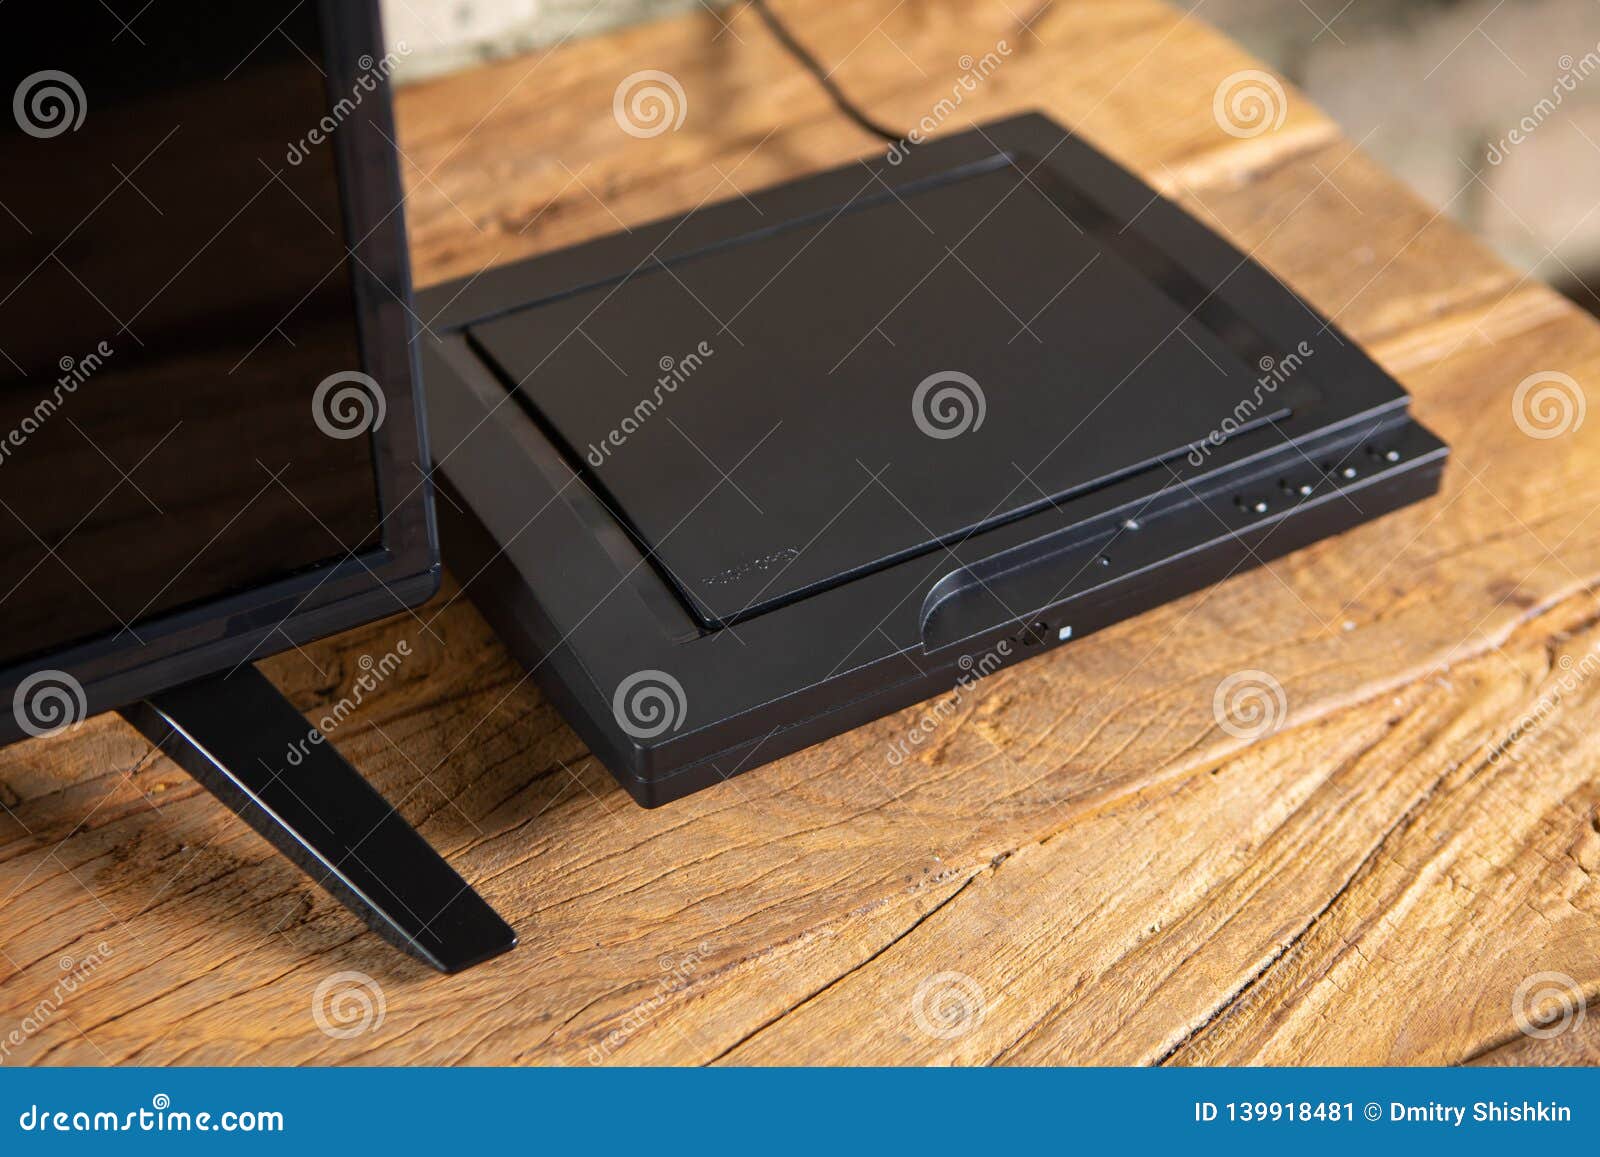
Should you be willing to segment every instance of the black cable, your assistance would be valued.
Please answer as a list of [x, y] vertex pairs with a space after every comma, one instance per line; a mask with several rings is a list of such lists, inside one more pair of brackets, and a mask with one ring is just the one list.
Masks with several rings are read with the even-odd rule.
[[811, 73], [839, 110], [862, 129], [891, 143], [903, 141], [904, 135], [874, 120], [847, 96], [813, 55], [795, 37], [770, 8], [766, 0], [750, 0], [750, 4], [780, 43], [805, 69]]

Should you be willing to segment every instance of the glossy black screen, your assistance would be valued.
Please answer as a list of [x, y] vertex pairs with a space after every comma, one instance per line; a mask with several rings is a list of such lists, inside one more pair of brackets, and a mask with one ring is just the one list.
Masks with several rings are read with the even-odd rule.
[[330, 376], [362, 369], [340, 192], [333, 121], [317, 5], [280, 0], [261, 4], [8, 2], [0, 5], [0, 457], [0, 664], [97, 636], [136, 637], [141, 621], [337, 559], [381, 541], [371, 438], [347, 435], [361, 414], [330, 409], [344, 388], [317, 391]]

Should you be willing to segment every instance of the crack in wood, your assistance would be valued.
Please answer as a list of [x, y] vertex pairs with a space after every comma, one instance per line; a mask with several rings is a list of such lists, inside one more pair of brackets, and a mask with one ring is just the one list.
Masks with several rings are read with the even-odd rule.
[[[1153, 1062], [1156, 1066], [1169, 1065], [1203, 1035], [1242, 1005], [1250, 993], [1302, 945], [1378, 859], [1392, 839], [1412, 829], [1446, 782], [1459, 774], [1459, 766], [1449, 766], [1437, 776], [1422, 795], [1388, 826], [1354, 869], [1328, 899], [1263, 966], [1223, 998], [1207, 1016]], [[1600, 626], [1600, 610], [1595, 610], [1534, 642], [1546, 653], [1546, 676], [1557, 667], [1557, 649], [1562, 642]], [[1459, 787], [1466, 787], [1524, 740], [1524, 733], [1513, 728], [1503, 743], [1488, 747], [1465, 776], [1460, 777]], [[1554, 613], [1566, 602], [1580, 602], [1594, 597], [1600, 584], [1590, 584], [1576, 594], [1520, 621], [1519, 626]], [[1481, 1055], [1516, 1039], [1513, 1033], [1472, 1055]], [[1379, 746], [1392, 730], [1392, 725], [1389, 732], [1361, 752], [1357, 759]], [[1458, 665], [1486, 655], [1492, 646], [1458, 661]], [[1593, 827], [1600, 832], [1600, 812], [1592, 818]]]
[[986, 873], [994, 871], [1012, 853], [1008, 852], [994, 858], [988, 867], [975, 872], [949, 895], [935, 904], [903, 930], [859, 962], [836, 976], [784, 1010], [764, 1021], [703, 1063], [707, 1065], [717, 1064], [726, 1057], [781, 1021], [822, 996], [863, 968], [869, 965], [919, 929], [932, 917], [960, 897], [974, 881]]

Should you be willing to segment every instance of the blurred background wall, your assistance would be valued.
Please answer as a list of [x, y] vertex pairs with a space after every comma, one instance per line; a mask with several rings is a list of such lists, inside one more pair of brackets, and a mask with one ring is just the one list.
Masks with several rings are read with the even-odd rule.
[[[380, 0], [388, 39], [392, 44], [404, 40], [410, 51], [398, 76], [402, 83], [578, 37], [598, 34], [621, 26], [659, 18], [699, 7], [699, 0], [415, 0]], [[712, 7], [728, 7], [726, 0], [719, 0]]]
[[1183, 0], [1194, 15], [1218, 26], [1305, 91], [1368, 153], [1518, 266], [1556, 286], [1592, 312], [1600, 313], [1600, 139], [1600, 4], [1588, 0], [1226, 0]]
[[[1595, 190], [1600, 190], [1600, 3], [1595, 0], [1176, 0], [1180, 7], [1223, 30], [1304, 90], [1371, 155], [1516, 265], [1549, 282], [1599, 314], [1600, 236]], [[414, 80], [462, 66], [700, 7], [743, 7], [742, 0], [383, 0], [389, 37], [409, 46], [400, 79]]]

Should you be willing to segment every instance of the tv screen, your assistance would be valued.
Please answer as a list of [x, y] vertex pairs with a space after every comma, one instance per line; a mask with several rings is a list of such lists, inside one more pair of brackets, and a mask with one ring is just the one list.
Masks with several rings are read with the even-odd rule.
[[[9, 700], [41, 678], [66, 687], [73, 720], [422, 602], [437, 585], [437, 549], [417, 399], [403, 206], [387, 87], [398, 53], [385, 51], [373, 0], [308, 0], [294, 5], [124, 4], [111, 0], [91, 5], [0, 4], [0, 388], [0, 694]], [[21, 709], [0, 716], [0, 742], [42, 731]]]
[[324, 379], [363, 367], [335, 148], [301, 142], [330, 112], [318, 5], [283, 6], [158, 4], [120, 16], [98, 6], [28, 4], [0, 13], [0, 71], [13, 108], [0, 138], [0, 382], [0, 666], [101, 635], [137, 637], [141, 621], [299, 572], [379, 543], [380, 508], [371, 442], [331, 426], [335, 393], [359, 421], [358, 379], [333, 384], [321, 413], [310, 404]]
[[0, 696], [0, 742], [52, 735], [112, 708], [390, 941], [449, 972], [511, 948], [515, 934], [251, 663], [252, 659], [420, 604], [438, 587], [438, 556], [413, 354], [402, 197], [387, 82], [399, 54], [384, 51], [375, 0], [308, 0], [270, 5], [211, 5], [192, 0], [74, 5], [15, 0], [0, 5], [0, 94], [12, 97], [0, 128]]

